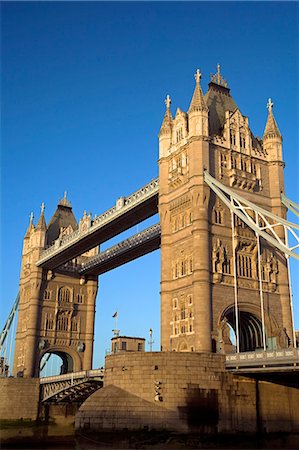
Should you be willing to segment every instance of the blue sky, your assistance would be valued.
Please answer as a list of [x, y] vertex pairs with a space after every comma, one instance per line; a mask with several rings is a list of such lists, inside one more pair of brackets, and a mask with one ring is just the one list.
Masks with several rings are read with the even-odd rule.
[[[59, 200], [67, 189], [77, 220], [86, 210], [98, 215], [112, 206], [120, 195], [128, 195], [158, 175], [158, 133], [164, 113], [164, 97], [171, 94], [173, 113], [179, 105], [186, 112], [194, 89], [194, 72], [199, 67], [203, 73], [202, 88], [206, 91], [210, 73], [215, 72], [217, 63], [221, 64], [223, 77], [228, 81], [231, 92], [242, 113], [248, 116], [253, 133], [262, 137], [267, 115], [266, 104], [269, 96], [274, 102], [274, 114], [284, 139], [286, 195], [298, 201], [298, 2], [292, 2], [189, 2], [116, 3], [112, 2], [2, 2], [2, 109], [1, 256], [1, 328], [18, 291], [22, 241], [32, 210], [37, 221], [42, 201], [46, 203], [46, 220], [50, 219]], [[158, 251], [101, 277], [97, 302], [95, 366], [102, 364], [105, 350], [109, 349], [114, 310], [119, 310], [119, 326], [123, 334], [148, 337], [149, 327], [154, 329], [154, 349], [159, 350], [159, 305], [160, 256]], [[299, 280], [293, 282], [296, 324], [299, 329]], [[293, 264], [294, 280], [298, 275], [298, 265]]]

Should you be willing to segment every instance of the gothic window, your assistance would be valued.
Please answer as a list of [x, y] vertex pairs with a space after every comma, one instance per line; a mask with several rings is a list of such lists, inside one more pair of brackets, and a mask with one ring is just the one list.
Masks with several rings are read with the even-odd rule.
[[68, 331], [69, 325], [69, 319], [65, 314], [61, 313], [58, 315], [57, 322], [57, 330], [60, 331]]
[[192, 221], [192, 212], [190, 212], [189, 215], [189, 222], [191, 225]]
[[231, 157], [231, 168], [237, 168], [237, 161], [236, 157], [232, 156]]
[[82, 292], [80, 290], [79, 294], [78, 292], [76, 297], [77, 303], [82, 304], [83, 302], [83, 300], [84, 296]]
[[217, 209], [215, 209], [214, 212], [215, 223], [218, 224], [223, 224], [223, 217], [222, 217], [223, 215], [221, 210]]
[[70, 289], [66, 287], [63, 287], [59, 289], [58, 294], [58, 302], [70, 302], [71, 300], [71, 293]]
[[231, 272], [231, 267], [230, 260], [227, 259], [223, 264], [223, 273], [228, 274], [232, 273]]
[[182, 135], [182, 128], [180, 128], [176, 130], [176, 141], [177, 143], [181, 140], [183, 136]]
[[190, 257], [189, 262], [189, 272], [192, 273], [193, 271], [193, 261], [192, 257]]
[[44, 291], [44, 300], [50, 300], [51, 298], [51, 290], [47, 289]]
[[186, 319], [186, 309], [184, 304], [181, 309], [181, 318], [182, 320]]
[[245, 277], [251, 278], [252, 276], [252, 258], [250, 257], [252, 256], [239, 254], [238, 257], [238, 275]]
[[243, 171], [247, 171], [247, 161], [245, 159], [241, 158], [241, 170]]
[[71, 329], [73, 332], [77, 332], [78, 330], [78, 322], [75, 320], [73, 320], [71, 324]]
[[187, 263], [186, 259], [183, 259], [181, 262], [181, 275], [183, 276], [187, 274]]
[[246, 146], [246, 143], [245, 136], [241, 134], [240, 137], [240, 146], [241, 150], [244, 150]]
[[184, 213], [182, 216], [182, 228], [186, 226], [185, 225], [186, 219], [185, 221], [186, 218]]
[[257, 175], [257, 171], [256, 164], [254, 163], [252, 163], [252, 173], [256, 176]]
[[179, 274], [179, 270], [178, 265], [179, 265], [177, 261], [175, 264], [175, 271], [174, 278], [178, 278]]
[[175, 327], [174, 332], [175, 335], [178, 335], [178, 327]]
[[54, 321], [52, 315], [53, 314], [46, 314], [46, 318], [45, 325], [46, 330], [53, 330], [54, 326]]
[[177, 299], [175, 299], [177, 298], [173, 299], [173, 307], [174, 309], [177, 308]]
[[190, 295], [192, 294], [188, 295], [188, 302], [190, 306], [192, 303], [192, 295]]
[[182, 334], [186, 333], [186, 327], [187, 326], [183, 325], [181, 327], [181, 332]]
[[230, 132], [230, 144], [233, 146], [237, 145], [236, 144], [236, 138], [235, 131], [231, 129]]
[[189, 327], [189, 332], [192, 332], [193, 330], [192, 324], [190, 324]]

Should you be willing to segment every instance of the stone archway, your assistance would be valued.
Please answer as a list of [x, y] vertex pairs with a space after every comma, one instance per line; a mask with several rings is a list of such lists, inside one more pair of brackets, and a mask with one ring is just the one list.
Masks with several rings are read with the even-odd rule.
[[[257, 311], [253, 311], [252, 308], [246, 308], [245, 306], [241, 306], [238, 311], [239, 331], [239, 346], [240, 352], [255, 351], [263, 348], [263, 328], [261, 319]], [[233, 305], [232, 305], [225, 309], [221, 316], [220, 323], [220, 334], [219, 339], [220, 341], [219, 350], [225, 353], [235, 352], [235, 343], [230, 335], [230, 330], [232, 330], [236, 336], [236, 324], [235, 309]], [[265, 325], [265, 333], [267, 337], [267, 328]]]
[[73, 372], [80, 371], [81, 369], [81, 361], [77, 354], [71, 351], [65, 351], [65, 349], [60, 348], [50, 348], [45, 351], [41, 354], [39, 365], [39, 374], [43, 368], [42, 366], [44, 362], [48, 359], [50, 362], [50, 358], [54, 356], [54, 355], [60, 359], [60, 366], [58, 372], [54, 375], [60, 375]]

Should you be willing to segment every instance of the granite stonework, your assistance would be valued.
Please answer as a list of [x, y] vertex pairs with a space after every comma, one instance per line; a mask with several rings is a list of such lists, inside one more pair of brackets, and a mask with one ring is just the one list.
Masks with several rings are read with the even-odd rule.
[[227, 372], [224, 366], [224, 356], [210, 353], [179, 353], [175, 352], [117, 354], [106, 357], [105, 385], [89, 397], [81, 406], [76, 416], [76, 429], [95, 431], [153, 429], [186, 432], [223, 433], [255, 432], [259, 431], [270, 432], [299, 432], [299, 412], [297, 407], [299, 400], [299, 390], [262, 381], [257, 382], [253, 379], [237, 376]]

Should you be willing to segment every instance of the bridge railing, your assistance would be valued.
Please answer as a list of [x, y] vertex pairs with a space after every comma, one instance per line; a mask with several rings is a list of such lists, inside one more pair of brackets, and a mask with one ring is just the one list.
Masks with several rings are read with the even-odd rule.
[[226, 360], [225, 364], [227, 368], [244, 367], [269, 366], [282, 366], [299, 365], [299, 349], [284, 349], [282, 350], [268, 351], [264, 351], [248, 352], [226, 355]]
[[104, 375], [104, 369], [95, 369], [91, 370], [83, 371], [68, 373], [66, 374], [53, 376], [45, 377], [40, 378], [40, 384], [44, 384], [55, 383], [65, 381], [69, 381], [80, 379], [86, 379], [90, 378], [103, 377]]

